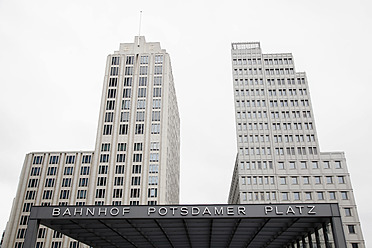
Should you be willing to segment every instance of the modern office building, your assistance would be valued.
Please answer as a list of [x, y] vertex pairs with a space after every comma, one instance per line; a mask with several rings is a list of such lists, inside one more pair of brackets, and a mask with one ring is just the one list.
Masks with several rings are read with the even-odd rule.
[[[144, 36], [138, 36], [133, 43], [122, 43], [117, 51], [107, 57], [96, 142], [94, 151], [48, 152], [27, 153], [21, 173], [18, 188], [4, 236], [2, 247], [19, 248], [23, 246], [31, 206], [68, 205], [146, 205], [179, 204], [180, 136], [180, 122], [169, 54], [158, 43], [146, 42]], [[57, 232], [39, 227], [36, 248], [75, 248], [84, 246]]]
[[237, 146], [238, 152], [234, 169], [229, 198], [229, 204], [300, 203], [338, 203], [340, 210], [348, 247], [356, 248], [365, 247], [349, 173], [347, 167], [344, 152], [320, 152], [307, 78], [305, 73], [296, 71], [292, 54], [288, 53], [272, 54], [262, 54], [260, 43], [254, 42], [232, 43], [232, 62], [236, 125]]

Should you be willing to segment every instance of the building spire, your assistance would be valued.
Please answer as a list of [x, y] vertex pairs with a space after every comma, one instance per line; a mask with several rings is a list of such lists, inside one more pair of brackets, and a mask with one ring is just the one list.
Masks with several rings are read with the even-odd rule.
[[140, 36], [141, 32], [141, 23], [142, 15], [142, 11], [140, 11], [140, 15], [139, 24], [139, 32], [138, 36]]

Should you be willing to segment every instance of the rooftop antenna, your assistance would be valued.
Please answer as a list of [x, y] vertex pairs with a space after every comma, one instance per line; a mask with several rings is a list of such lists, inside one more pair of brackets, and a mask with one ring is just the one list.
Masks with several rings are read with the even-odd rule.
[[139, 42], [141, 31], [141, 23], [142, 15], [142, 11], [140, 11], [139, 27], [138, 40], [137, 39], [138, 43], [137, 45], [139, 46]]

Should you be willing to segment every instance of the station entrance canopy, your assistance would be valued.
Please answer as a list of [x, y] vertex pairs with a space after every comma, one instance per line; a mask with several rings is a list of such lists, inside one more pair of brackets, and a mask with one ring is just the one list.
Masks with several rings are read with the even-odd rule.
[[314, 241], [320, 248], [320, 243], [325, 247], [329, 247], [332, 242], [334, 247], [342, 248], [346, 246], [338, 204], [285, 204], [259, 205], [255, 204], [241, 205], [175, 205], [141, 206], [63, 206], [33, 207], [29, 219], [24, 248], [34, 248], [36, 243], [38, 227], [41, 224], [95, 248], [128, 247], [159, 247], [163, 248], [172, 247], [176, 248], [185, 247], [224, 247], [296, 247], [312, 247]]

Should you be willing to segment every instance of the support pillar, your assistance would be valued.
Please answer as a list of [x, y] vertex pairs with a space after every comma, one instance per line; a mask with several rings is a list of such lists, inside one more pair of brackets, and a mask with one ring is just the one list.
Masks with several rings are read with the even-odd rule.
[[24, 241], [24, 245], [23, 248], [34, 248], [36, 244], [37, 236], [39, 225], [39, 220], [31, 219], [28, 222], [27, 230], [26, 233]]

